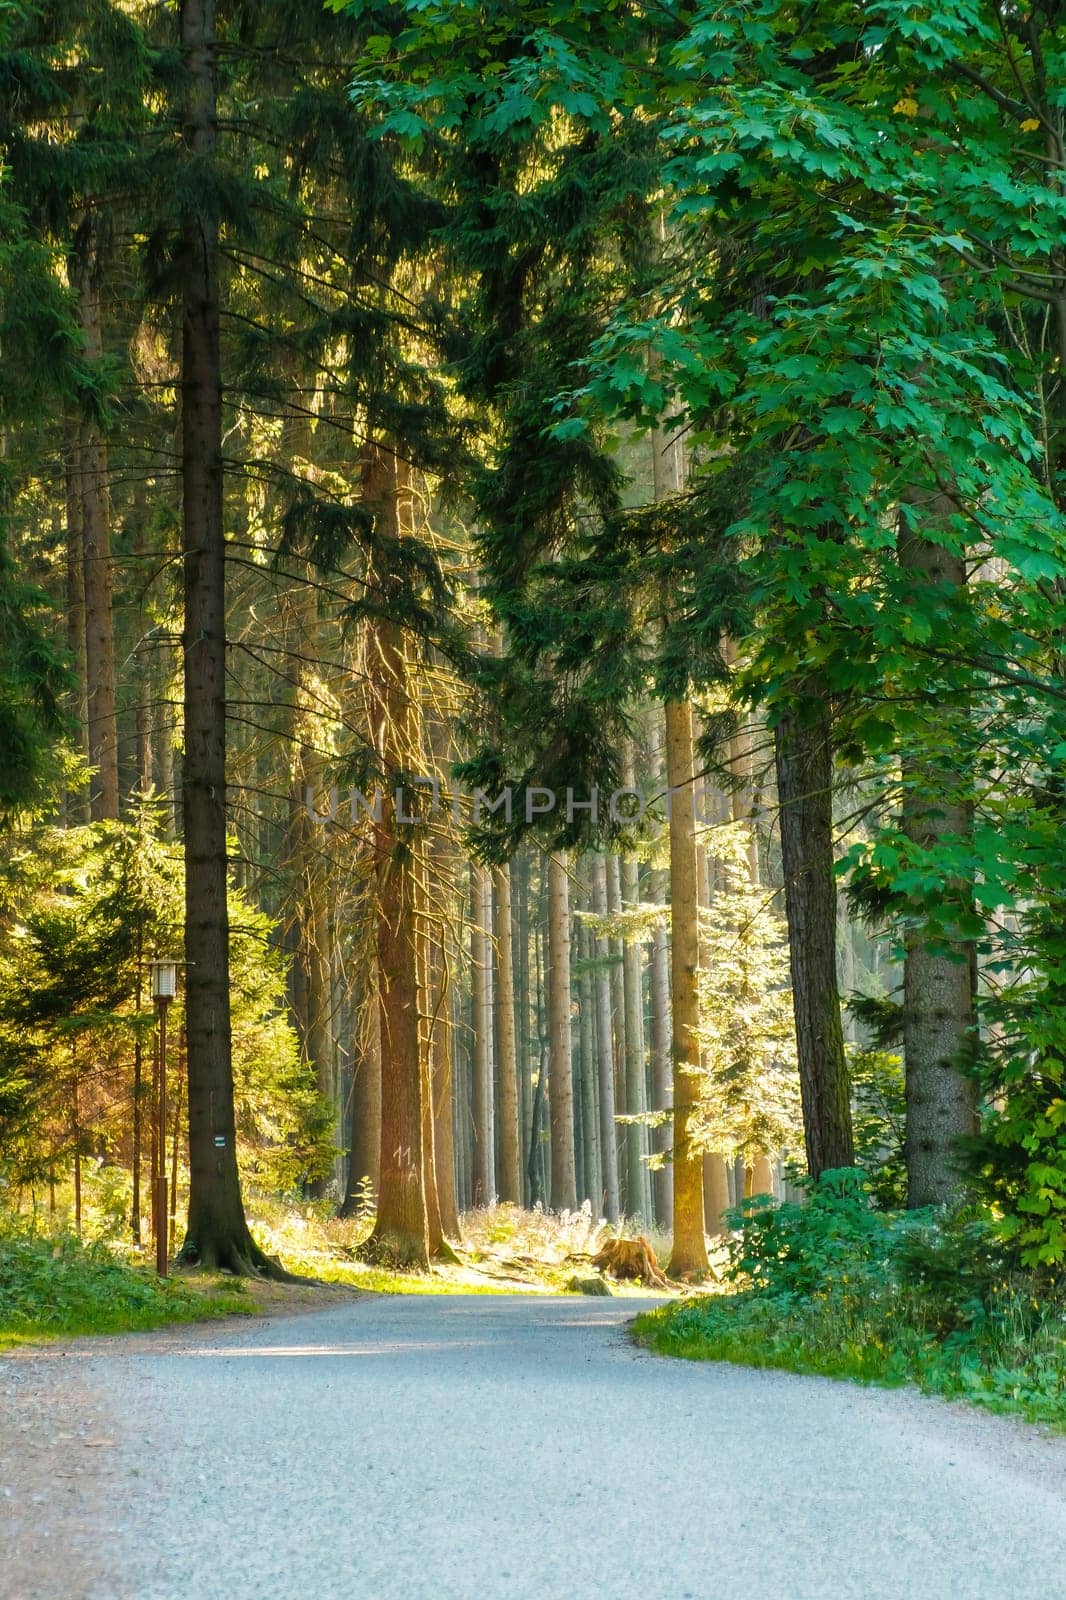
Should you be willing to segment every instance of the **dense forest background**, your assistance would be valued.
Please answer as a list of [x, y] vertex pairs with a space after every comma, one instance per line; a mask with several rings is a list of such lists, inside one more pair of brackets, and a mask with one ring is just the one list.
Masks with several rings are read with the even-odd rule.
[[794, 1202], [825, 1173], [856, 1167], [882, 1209], [969, 1208], [1016, 1266], [1048, 1273], [1066, 1254], [1066, 707], [1064, 34], [1056, 3], [869, 4], [551, 3], [18, 0], [0, 12], [0, 1182], [5, 1205], [67, 1207], [81, 1228], [84, 1184], [135, 1244], [146, 1238], [154, 1154], [152, 960], [182, 961], [171, 1032], [172, 1245], [186, 1264], [276, 1272], [245, 1223], [246, 1192], [288, 1193], [375, 1219], [364, 1249], [376, 1259], [423, 1267], [459, 1236], [461, 1212], [506, 1200], [669, 1234], [671, 1275], [699, 1276], [728, 1210], [759, 1194]]

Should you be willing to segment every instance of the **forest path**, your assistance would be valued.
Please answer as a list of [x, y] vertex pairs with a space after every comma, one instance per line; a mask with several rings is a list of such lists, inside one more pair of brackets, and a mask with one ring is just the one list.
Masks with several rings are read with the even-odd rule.
[[[792, 1600], [1046, 1600], [1065, 1591], [1066, 1444], [1019, 1425], [903, 1392], [653, 1357], [632, 1347], [623, 1328], [640, 1302], [548, 1297], [372, 1297], [306, 1316], [199, 1327], [87, 1344], [32, 1360], [37, 1395], [48, 1390], [48, 1366], [67, 1402], [91, 1396], [92, 1465], [90, 1495], [101, 1534], [91, 1581], [58, 1554], [63, 1519], [51, 1529], [55, 1562], [37, 1566], [38, 1580], [0, 1591], [13, 1600], [422, 1600], [702, 1600], [740, 1593]], [[54, 1487], [35, 1506], [45, 1536]]]

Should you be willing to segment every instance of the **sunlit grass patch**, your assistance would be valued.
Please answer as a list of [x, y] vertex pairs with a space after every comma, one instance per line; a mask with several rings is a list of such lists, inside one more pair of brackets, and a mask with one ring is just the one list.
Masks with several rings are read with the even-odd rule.
[[0, 1223], [0, 1350], [43, 1338], [89, 1334], [114, 1334], [254, 1310], [239, 1286], [212, 1277], [191, 1283], [179, 1278], [160, 1280], [153, 1271], [119, 1259], [103, 1242], [83, 1243], [66, 1230], [32, 1226], [19, 1218], [1, 1218]]

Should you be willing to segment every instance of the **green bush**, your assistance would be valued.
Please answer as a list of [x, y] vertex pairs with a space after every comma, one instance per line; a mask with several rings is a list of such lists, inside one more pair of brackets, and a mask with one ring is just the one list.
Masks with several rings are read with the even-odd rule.
[[28, 1225], [23, 1218], [0, 1216], [0, 1344], [13, 1338], [55, 1334], [108, 1333], [144, 1328], [242, 1309], [241, 1302], [232, 1296], [207, 1296], [180, 1280], [162, 1280], [150, 1271], [123, 1263], [114, 1256], [104, 1242], [84, 1243], [67, 1231], [43, 1232]]
[[965, 1396], [992, 1407], [1060, 1425], [1066, 1424], [1066, 1300], [1016, 1267], [1001, 1241], [995, 1219], [981, 1213], [883, 1212], [875, 1208], [865, 1174], [852, 1168], [825, 1173], [803, 1206], [748, 1202], [731, 1243], [731, 1276], [739, 1291], [729, 1296], [701, 1296], [639, 1319], [638, 1335], [664, 1353], [785, 1368], [884, 1383], [915, 1382], [931, 1393]]

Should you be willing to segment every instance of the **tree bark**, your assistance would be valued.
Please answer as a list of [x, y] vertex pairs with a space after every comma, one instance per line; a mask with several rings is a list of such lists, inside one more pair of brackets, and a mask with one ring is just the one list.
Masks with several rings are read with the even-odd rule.
[[[529, 857], [524, 850], [515, 858], [514, 873], [517, 884], [517, 894], [514, 898], [515, 909], [513, 950], [516, 954], [517, 1020], [516, 1039], [517, 1070], [519, 1085], [519, 1112], [520, 1146], [523, 1151], [527, 1148], [532, 1117], [531, 1044], [533, 1029], [530, 1000], [529, 925]], [[522, 1162], [522, 1197], [524, 1205], [530, 1203], [529, 1190], [528, 1163]]]
[[[117, 820], [119, 813], [119, 776], [107, 448], [98, 421], [88, 418], [82, 423], [77, 456], [81, 507], [81, 535], [83, 570], [85, 673], [88, 758], [93, 771], [90, 778], [90, 807], [92, 820]], [[75, 253], [75, 274], [80, 317], [87, 358], [97, 364], [103, 358], [103, 345], [98, 262], [94, 246], [92, 218], [87, 218], [79, 231], [81, 238]]]
[[425, 871], [424, 840], [415, 845], [418, 863], [415, 882], [419, 894], [415, 918], [415, 933], [417, 946], [418, 1016], [423, 1190], [425, 1203], [427, 1244], [430, 1257], [442, 1256], [449, 1251], [445, 1243], [437, 1180], [433, 1072], [433, 1037], [438, 1028], [434, 1002], [434, 976], [431, 969], [431, 950], [428, 917], [429, 894]]
[[[227, 888], [225, 554], [222, 514], [221, 385], [217, 220], [208, 208], [186, 217], [181, 241], [184, 289], [181, 394], [185, 620], [183, 636], [185, 745], [182, 784], [184, 821], [186, 997], [190, 1178], [188, 1222], [182, 1257], [211, 1269], [276, 1272], [251, 1239], [244, 1214], [236, 1156], [231, 1041]], [[181, 0], [180, 38], [190, 86], [182, 136], [192, 163], [210, 164], [217, 142], [214, 0]]]
[[[601, 1172], [604, 1189], [604, 1213], [607, 1221], [613, 1224], [619, 1220], [620, 1210], [616, 1112], [612, 1039], [611, 997], [607, 962], [610, 949], [606, 937], [597, 934], [593, 947], [597, 965], [594, 976], [595, 1023], [600, 1131]], [[593, 909], [598, 918], [607, 915], [606, 861], [603, 855], [597, 853], [592, 860], [592, 887]]]
[[[419, 717], [402, 627], [393, 617], [374, 622], [368, 671], [376, 686], [373, 734], [383, 788], [380, 818], [373, 823], [377, 927], [377, 966], [381, 997], [382, 1086], [380, 1175], [377, 1218], [367, 1246], [370, 1255], [401, 1265], [428, 1268], [431, 1246], [427, 1191], [427, 1159], [424, 1104], [428, 1091], [428, 1072], [420, 1014], [420, 892], [423, 850], [415, 826], [400, 822], [403, 807], [412, 815], [413, 795], [401, 784], [401, 774], [410, 771], [420, 746]], [[382, 536], [397, 539], [407, 523], [408, 493], [395, 452], [381, 444], [372, 447], [364, 478], [364, 499]]]
[[[87, 765], [89, 761], [86, 690], [85, 576], [81, 482], [81, 428], [76, 422], [66, 428], [65, 449], [66, 533], [66, 557], [65, 566], [67, 621], [67, 644], [74, 670], [73, 718], [77, 748]], [[87, 789], [81, 788], [68, 794], [66, 815], [71, 824], [87, 823], [90, 819], [89, 796]]]
[[[616, 1112], [626, 1107], [626, 1023], [624, 973], [624, 946], [620, 937], [613, 935], [607, 941], [610, 956], [609, 979], [612, 1019], [612, 1050], [614, 1081], [614, 1103]], [[616, 854], [609, 851], [605, 857], [607, 909], [612, 919], [617, 919], [622, 907], [619, 862]], [[629, 1213], [626, 1128], [623, 1124], [618, 1135], [619, 1149], [619, 1171], [620, 1211], [624, 1215]]]
[[692, 713], [688, 702], [667, 702], [666, 709], [667, 780], [671, 793], [669, 834], [672, 923], [671, 958], [673, 1026], [673, 1243], [668, 1273], [674, 1277], [690, 1276], [708, 1269], [704, 1224], [703, 1161], [694, 1146], [693, 1127], [699, 1099], [698, 998], [699, 930], [698, 883], [693, 795], [694, 763]]
[[[624, 1043], [625, 1060], [626, 1114], [642, 1120], [626, 1123], [626, 1152], [628, 1213], [644, 1224], [650, 1222], [652, 1213], [648, 1160], [649, 1150], [646, 1089], [641, 944], [637, 938], [630, 936], [623, 941]], [[621, 886], [624, 906], [632, 910], [639, 905], [639, 878], [637, 861], [624, 857], [621, 863]]]
[[492, 874], [495, 945], [497, 961], [495, 991], [498, 1049], [499, 1118], [498, 1136], [500, 1181], [499, 1196], [502, 1201], [522, 1204], [521, 1163], [516, 1048], [516, 1026], [512, 931], [511, 882], [509, 866], [495, 867]]
[[555, 1212], [577, 1209], [576, 1189], [571, 1034], [570, 929], [566, 857], [553, 853], [548, 862], [549, 890], [549, 1083], [551, 1150], [551, 1206]]
[[[653, 1108], [656, 1113], [672, 1113], [671, 1023], [669, 981], [670, 961], [667, 928], [663, 922], [653, 930], [650, 958], [650, 1013]], [[652, 1130], [652, 1148], [662, 1161], [653, 1174], [656, 1224], [666, 1230], [672, 1226], [673, 1204], [673, 1168], [669, 1157], [672, 1143], [671, 1124], [673, 1115], [666, 1115]], [[657, 870], [653, 875], [655, 902], [665, 905], [667, 901], [665, 873]]]
[[358, 1035], [354, 1043], [350, 1107], [349, 1161], [345, 1194], [339, 1214], [345, 1217], [353, 1216], [378, 1193], [380, 1178], [381, 1118], [381, 1027], [379, 988], [375, 961], [371, 968], [359, 1010]]
[[459, 1238], [460, 1232], [457, 1197], [452, 1061], [453, 1041], [451, 983], [447, 976], [442, 952], [436, 944], [431, 958], [434, 986], [432, 998], [433, 1022], [430, 1069], [434, 1116], [434, 1134], [437, 1194], [442, 1231], [446, 1238]]
[[591, 970], [587, 965], [592, 955], [592, 936], [586, 924], [581, 926], [579, 947], [584, 968], [579, 983], [579, 1038], [580, 1042], [584, 1192], [598, 1218], [604, 1203], [597, 1082], [597, 1068], [595, 1046], [594, 990]]
[[830, 715], [824, 688], [818, 683], [797, 684], [792, 706], [781, 715], [774, 733], [782, 863], [807, 1163], [811, 1177], [817, 1179], [824, 1170], [853, 1165], [854, 1153], [848, 1082], [836, 969], [836, 898], [832, 830], [833, 764]]
[[[957, 1197], [959, 1190], [958, 1141], [976, 1130], [975, 1088], [960, 1068], [974, 1050], [976, 1028], [970, 946], [958, 941], [947, 948], [933, 948], [919, 927], [905, 936], [903, 999], [903, 1038], [906, 1092], [906, 1156], [909, 1208], [945, 1203]], [[965, 796], [959, 797], [959, 772], [935, 755], [903, 760], [903, 831], [922, 851], [931, 851], [946, 840], [970, 840], [973, 829], [972, 807]], [[917, 586], [935, 585], [953, 591], [966, 584], [965, 560], [900, 524], [898, 561]], [[950, 751], [945, 720], [961, 713], [938, 705], [931, 713], [938, 722], [926, 730], [927, 749]], [[960, 911], [972, 896], [968, 886], [956, 880], [946, 891], [957, 899]], [[949, 512], [953, 508], [935, 496], [928, 510]]]
[[[313, 1073], [320, 1096], [337, 1112], [337, 1083], [334, 1029], [334, 999], [331, 921], [328, 908], [328, 890], [322, 844], [308, 815], [307, 794], [317, 794], [322, 765], [321, 757], [303, 738], [297, 725], [294, 745], [289, 817], [288, 862], [293, 881], [294, 982], [291, 996], [293, 1016], [303, 1058]], [[315, 1199], [324, 1197], [329, 1179], [324, 1175], [313, 1180], [309, 1190]]]
[[472, 1019], [473, 1033], [473, 1106], [475, 1147], [474, 1206], [489, 1207], [496, 1205], [494, 1108], [493, 1032], [491, 949], [492, 906], [491, 881], [488, 871], [477, 862], [470, 867], [471, 887], [471, 954], [473, 1005]]
[[[380, 1175], [377, 1216], [369, 1244], [371, 1253], [399, 1265], [428, 1268], [430, 1250], [423, 1167], [422, 1066], [419, 1035], [415, 887], [415, 875], [404, 861], [391, 801], [382, 804], [382, 824], [374, 824], [378, 921], [377, 960], [381, 986], [382, 1070]], [[400, 652], [387, 623], [381, 628], [383, 657], [396, 669]]]

